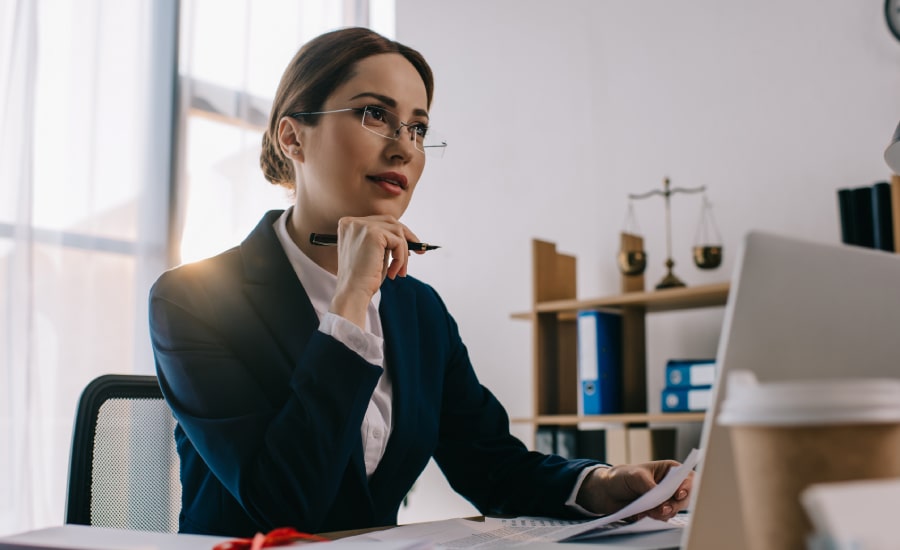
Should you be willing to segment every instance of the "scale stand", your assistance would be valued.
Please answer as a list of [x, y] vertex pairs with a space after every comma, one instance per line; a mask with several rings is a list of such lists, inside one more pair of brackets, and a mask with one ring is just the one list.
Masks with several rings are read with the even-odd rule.
[[671, 194], [682, 193], [694, 194], [705, 191], [705, 186], [690, 188], [670, 188], [670, 181], [667, 176], [664, 180], [664, 185], [662, 190], [656, 189], [640, 194], [629, 194], [628, 197], [633, 200], [641, 200], [652, 196], [659, 195], [664, 197], [665, 201], [666, 233], [667, 258], [665, 264], [667, 269], [667, 273], [663, 279], [656, 285], [655, 289], [660, 289], [680, 287], [686, 286], [684, 282], [674, 275], [673, 270], [675, 263], [672, 257], [670, 200]]

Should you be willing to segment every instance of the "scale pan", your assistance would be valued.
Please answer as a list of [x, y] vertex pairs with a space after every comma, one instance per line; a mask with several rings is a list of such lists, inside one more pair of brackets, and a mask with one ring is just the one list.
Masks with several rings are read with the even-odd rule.
[[722, 259], [723, 250], [721, 245], [704, 245], [693, 247], [693, 258], [696, 266], [701, 269], [714, 269], [720, 266]]
[[626, 275], [637, 275], [643, 273], [646, 267], [646, 253], [642, 250], [621, 250], [618, 255], [618, 263], [620, 271]]

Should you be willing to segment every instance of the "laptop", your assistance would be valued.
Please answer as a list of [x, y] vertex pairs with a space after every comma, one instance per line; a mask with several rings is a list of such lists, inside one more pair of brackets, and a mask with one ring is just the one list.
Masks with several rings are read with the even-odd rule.
[[742, 550], [746, 549], [744, 531], [753, 527], [743, 525], [728, 431], [715, 422], [724, 397], [724, 381], [730, 371], [741, 369], [752, 370], [760, 381], [831, 377], [900, 377], [900, 255], [847, 245], [819, 243], [752, 231], [744, 239], [734, 271], [717, 353], [719, 372], [711, 406], [706, 413], [701, 442], [705, 457], [697, 472], [692, 493], [691, 520], [682, 535], [681, 547], [690, 550], [723, 549]]

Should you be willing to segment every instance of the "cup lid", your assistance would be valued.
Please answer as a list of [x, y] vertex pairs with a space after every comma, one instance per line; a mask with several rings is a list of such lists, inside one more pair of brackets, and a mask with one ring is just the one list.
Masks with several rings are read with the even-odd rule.
[[845, 378], [798, 380], [760, 383], [752, 372], [740, 370], [730, 373], [727, 380], [727, 394], [717, 421], [724, 425], [808, 425], [900, 422], [900, 379], [876, 378]]

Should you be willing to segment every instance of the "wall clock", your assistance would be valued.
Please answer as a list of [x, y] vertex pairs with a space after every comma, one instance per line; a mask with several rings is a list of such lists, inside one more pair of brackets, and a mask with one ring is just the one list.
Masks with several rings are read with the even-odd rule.
[[900, 42], [900, 0], [885, 0], [885, 16], [888, 27], [895, 38]]

